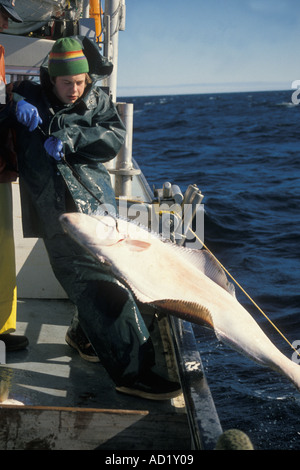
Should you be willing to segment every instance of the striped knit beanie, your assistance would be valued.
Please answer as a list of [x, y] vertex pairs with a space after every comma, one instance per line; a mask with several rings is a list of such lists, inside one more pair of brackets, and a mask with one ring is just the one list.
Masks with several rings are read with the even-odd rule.
[[61, 76], [74, 75], [85, 73], [89, 73], [89, 67], [88, 62], [82, 50], [80, 43], [76, 40], [72, 38], [60, 38], [55, 42], [49, 55], [48, 67], [49, 75], [53, 77]]

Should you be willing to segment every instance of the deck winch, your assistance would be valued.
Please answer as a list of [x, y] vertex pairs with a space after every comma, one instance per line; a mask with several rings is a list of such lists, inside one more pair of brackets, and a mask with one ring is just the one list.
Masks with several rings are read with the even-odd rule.
[[203, 241], [203, 208], [202, 201], [204, 196], [196, 185], [189, 185], [184, 195], [178, 185], [174, 185], [169, 182], [165, 182], [162, 188], [154, 189], [154, 199], [152, 203], [152, 210], [158, 219], [159, 233], [180, 245], [184, 245], [188, 241], [194, 240], [194, 231], [200, 235], [198, 238]]

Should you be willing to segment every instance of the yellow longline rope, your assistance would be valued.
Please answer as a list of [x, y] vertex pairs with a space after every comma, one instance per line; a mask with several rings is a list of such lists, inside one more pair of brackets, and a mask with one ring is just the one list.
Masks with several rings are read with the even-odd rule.
[[[264, 312], [251, 297], [244, 289], [236, 280], [231, 274], [222, 264], [217, 258], [205, 244], [191, 228], [188, 228], [191, 232], [201, 244], [210, 254], [225, 272], [234, 282], [241, 290], [246, 296], [260, 312], [274, 328], [282, 337], [287, 343], [297, 354], [300, 358], [300, 354], [294, 347], [290, 342], [279, 329], [270, 319]], [[171, 213], [173, 212], [169, 211], [161, 210], [160, 213]], [[181, 216], [178, 217], [182, 220]]]
[[[244, 289], [236, 280], [231, 274], [222, 264], [217, 258], [205, 244], [191, 228], [188, 228], [191, 232], [201, 244], [210, 254], [225, 272], [234, 282], [241, 290], [244, 294], [260, 312], [267, 320], [280, 335], [287, 343], [297, 354], [300, 358], [300, 354], [285, 336], [258, 305]], [[162, 213], [166, 213], [168, 214], [175, 213], [171, 211], [161, 210], [158, 212]], [[177, 214], [179, 216], [180, 220], [183, 220], [181, 216]], [[140, 202], [142, 201], [138, 201], [136, 202]]]
[[264, 312], [251, 297], [244, 289], [236, 280], [231, 274], [222, 264], [211, 251], [202, 241], [195, 232], [191, 229], [190, 229], [192, 233], [203, 246], [210, 254], [226, 273], [235, 283], [253, 304], [262, 314], [275, 329], [289, 345], [297, 354], [300, 358], [300, 354], [289, 341], [273, 322], [270, 319]]

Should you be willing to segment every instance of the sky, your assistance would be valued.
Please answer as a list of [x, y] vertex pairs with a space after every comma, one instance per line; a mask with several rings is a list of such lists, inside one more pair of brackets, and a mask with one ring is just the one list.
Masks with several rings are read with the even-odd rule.
[[258, 91], [291, 89], [292, 83], [300, 78], [300, 59], [298, 54], [300, 41], [300, 19], [299, 0], [126, 0], [126, 30], [119, 33], [118, 96], [134, 96], [172, 94], [184, 94], [241, 91]]

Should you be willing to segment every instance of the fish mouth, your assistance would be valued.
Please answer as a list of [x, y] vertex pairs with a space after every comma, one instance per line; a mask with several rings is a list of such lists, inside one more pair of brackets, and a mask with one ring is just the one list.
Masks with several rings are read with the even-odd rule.
[[[109, 246], [114, 245], [126, 239], [128, 237], [125, 233], [120, 233], [115, 218], [108, 216], [101, 217], [97, 216], [92, 216], [95, 220], [95, 224], [91, 227], [91, 231], [87, 232], [85, 229], [85, 223], [82, 222], [82, 214], [78, 213], [63, 213], [59, 219], [61, 224], [65, 232], [66, 233], [77, 241], [81, 239], [92, 246], [96, 245]], [[87, 214], [86, 217], [90, 217]]]

